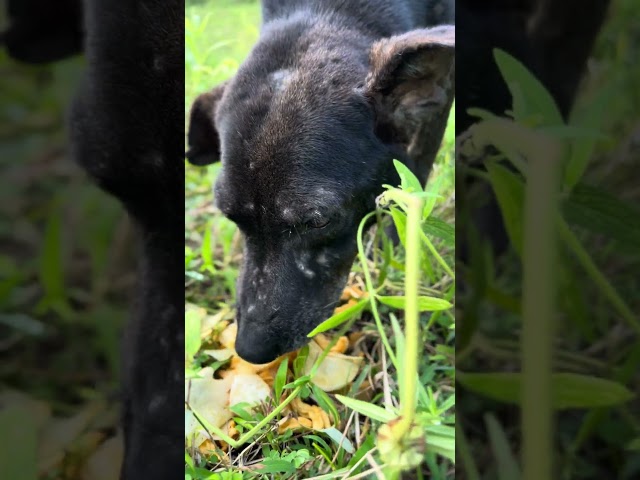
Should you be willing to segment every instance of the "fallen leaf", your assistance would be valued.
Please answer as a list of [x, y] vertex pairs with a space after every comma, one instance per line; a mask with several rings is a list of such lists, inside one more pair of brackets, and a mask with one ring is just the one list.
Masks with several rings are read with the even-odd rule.
[[220, 349], [202, 350], [202, 352], [218, 361], [225, 361], [235, 355], [235, 349], [225, 348], [224, 349]]
[[[185, 400], [194, 411], [212, 425], [219, 428], [221, 427], [231, 418], [232, 414], [227, 408], [231, 386], [232, 378], [226, 378], [218, 380], [213, 378], [213, 371], [209, 366], [201, 371], [203, 378], [197, 378], [191, 379], [187, 382], [185, 390]], [[185, 436], [188, 438], [194, 436], [194, 444], [199, 445], [208, 435], [200, 423], [194, 415], [189, 416], [185, 412]]]
[[[234, 323], [221, 327], [222, 321], [220, 316], [217, 323], [211, 320], [217, 327], [208, 331], [213, 332], [213, 340], [221, 344], [223, 348], [203, 351], [218, 361], [230, 360], [227, 366], [217, 371], [222, 380], [213, 379], [212, 368], [206, 368], [201, 371], [202, 378], [190, 379], [191, 390], [189, 404], [200, 415], [210, 423], [234, 438], [239, 435], [232, 420], [233, 414], [228, 407], [241, 403], [254, 406], [271, 397], [274, 379], [279, 367], [285, 358], [289, 358], [291, 366], [298, 352], [291, 352], [266, 364], [258, 365], [249, 363], [240, 358], [234, 349], [238, 326]], [[334, 391], [353, 381], [363, 360], [362, 358], [344, 355], [350, 345], [349, 337], [343, 336], [338, 339], [321, 365], [313, 381], [324, 391]], [[304, 429], [323, 430], [332, 427], [329, 415], [319, 406], [308, 404], [296, 397], [284, 410], [289, 415], [278, 423], [278, 430], [282, 432], [291, 429]], [[228, 450], [228, 444], [216, 437], [211, 438], [190, 411], [185, 411], [185, 434], [187, 438], [192, 438], [194, 446], [204, 455]], [[309, 374], [311, 366], [331, 341], [326, 335], [320, 334], [310, 343], [310, 353], [302, 373]], [[358, 302], [351, 300], [342, 308], [348, 308]], [[352, 291], [351, 295], [359, 295], [362, 291]]]
[[230, 315], [233, 311], [229, 307], [224, 307], [223, 309], [214, 315], [205, 315], [202, 321], [201, 326], [201, 338], [205, 338], [211, 335], [215, 329], [220, 327], [224, 322], [224, 320], [228, 320]]
[[271, 396], [271, 388], [256, 374], [237, 374], [230, 377], [231, 383], [229, 398], [229, 405], [232, 406], [241, 403], [247, 403], [253, 407]]
[[124, 452], [124, 448], [122, 434], [118, 435], [107, 440], [90, 456], [85, 465], [81, 475], [81, 480], [111, 480], [119, 478]]
[[235, 345], [235, 341], [237, 334], [237, 323], [231, 323], [221, 332], [218, 338], [219, 343], [225, 348], [233, 349]]
[[[316, 385], [323, 390], [327, 392], [338, 390], [351, 383], [355, 378], [363, 361], [363, 357], [355, 357], [333, 352], [329, 352], [320, 365], [312, 381]], [[303, 368], [303, 374], [308, 375], [317, 359], [322, 354], [323, 350], [316, 341], [311, 341], [309, 345], [309, 354], [307, 359]]]
[[88, 405], [75, 415], [68, 418], [57, 418], [53, 419], [43, 427], [40, 438], [38, 453], [38, 469], [41, 474], [50, 470], [62, 461], [70, 445], [86, 431], [92, 420], [105, 409], [103, 402], [96, 402]]

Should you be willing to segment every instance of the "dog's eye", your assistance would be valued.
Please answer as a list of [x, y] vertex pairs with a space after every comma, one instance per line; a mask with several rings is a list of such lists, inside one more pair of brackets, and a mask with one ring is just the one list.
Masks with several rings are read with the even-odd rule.
[[325, 227], [330, 223], [330, 219], [324, 216], [318, 211], [313, 211], [309, 216], [305, 222], [305, 225], [309, 228], [317, 229], [321, 229]]

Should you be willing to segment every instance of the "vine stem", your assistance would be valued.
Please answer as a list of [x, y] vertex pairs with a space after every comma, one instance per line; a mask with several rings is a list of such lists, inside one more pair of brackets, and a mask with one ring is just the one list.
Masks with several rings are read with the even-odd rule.
[[417, 197], [407, 198], [407, 219], [406, 242], [405, 275], [405, 332], [404, 359], [402, 367], [406, 374], [402, 376], [402, 382], [400, 386], [401, 408], [401, 418], [394, 431], [396, 438], [403, 438], [409, 431], [414, 420], [417, 399], [416, 394], [417, 388], [418, 354], [420, 337], [419, 326], [419, 301], [420, 265], [421, 223], [423, 200]]
[[358, 253], [359, 259], [361, 263], [365, 279], [365, 283], [369, 294], [369, 300], [372, 314], [374, 317], [383, 345], [393, 364], [398, 368], [397, 360], [394, 352], [390, 345], [388, 338], [386, 334], [377, 308], [377, 304], [375, 299], [377, 291], [373, 284], [370, 271], [368, 267], [366, 255], [362, 239], [363, 237], [364, 227], [369, 218], [377, 213], [374, 211], [366, 215], [361, 222], [358, 229], [357, 239]]

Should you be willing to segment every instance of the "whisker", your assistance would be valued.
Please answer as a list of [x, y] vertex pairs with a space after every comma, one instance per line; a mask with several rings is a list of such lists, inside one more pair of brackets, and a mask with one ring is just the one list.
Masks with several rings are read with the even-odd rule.
[[331, 302], [323, 307], [320, 308], [322, 309], [330, 307], [335, 307], [339, 303], [339, 299], [338, 301], [335, 301]]

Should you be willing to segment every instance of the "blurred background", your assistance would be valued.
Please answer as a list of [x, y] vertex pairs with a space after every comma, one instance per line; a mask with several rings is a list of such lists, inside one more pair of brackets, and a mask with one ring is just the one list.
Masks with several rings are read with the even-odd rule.
[[[584, 132], [564, 137], [552, 128], [546, 132], [552, 138], [563, 141], [574, 160], [582, 156], [584, 171], [580, 170], [569, 184], [568, 175], [562, 178], [559, 212], [567, 227], [558, 240], [559, 253], [554, 262], [552, 295], [555, 309], [553, 318], [523, 318], [523, 297], [535, 298], [545, 288], [524, 290], [522, 276], [527, 242], [536, 243], [535, 237], [514, 245], [515, 233], [505, 255], [493, 256], [488, 245], [475, 244], [476, 254], [464, 271], [468, 289], [459, 295], [456, 314], [459, 324], [456, 365], [458, 371], [457, 424], [460, 428], [457, 443], [461, 459], [456, 478], [487, 478], [505, 480], [524, 476], [522, 458], [551, 460], [555, 479], [627, 478], [640, 478], [640, 316], [640, 193], [637, 168], [640, 157], [640, 42], [640, 4], [631, 0], [612, 1], [589, 59], [568, 124]], [[538, 367], [551, 379], [553, 394], [550, 409], [535, 406], [541, 397], [532, 395], [529, 411], [523, 412], [522, 387], [527, 379], [521, 373], [526, 361], [531, 373]], [[523, 82], [510, 113], [527, 104], [530, 118], [517, 118], [518, 124], [531, 128], [548, 127], [538, 109], [543, 109], [540, 92]], [[544, 449], [532, 450], [533, 442], [525, 453], [523, 419], [530, 425], [553, 418], [552, 444], [543, 438]], [[543, 350], [524, 356], [523, 348], [548, 319], [553, 328], [540, 334], [552, 350], [552, 368], [555, 375], [551, 376]], [[524, 220], [512, 189], [501, 206], [511, 232], [521, 231]], [[558, 32], [557, 42], [574, 42], [581, 31], [571, 31], [573, 22]], [[488, 183], [498, 192], [500, 184], [492, 178]], [[458, 225], [466, 225], [459, 214]], [[535, 471], [534, 459], [528, 465]], [[534, 197], [525, 201], [537, 203]]]
[[135, 281], [133, 239], [128, 219], [117, 202], [94, 187], [70, 158], [66, 124], [66, 111], [82, 74], [83, 60], [80, 56], [50, 64], [26, 65], [9, 58], [4, 48], [0, 48], [0, 235], [0, 477], [18, 479], [117, 478], [119, 447], [112, 439], [118, 426], [117, 393], [120, 364], [119, 331], [127, 318], [132, 289]]

